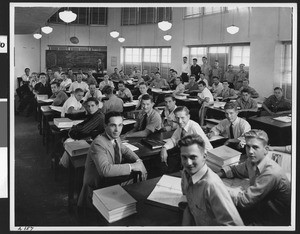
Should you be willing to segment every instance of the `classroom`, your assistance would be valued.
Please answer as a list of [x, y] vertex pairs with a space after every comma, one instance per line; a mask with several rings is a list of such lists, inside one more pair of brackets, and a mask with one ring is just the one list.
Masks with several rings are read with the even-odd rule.
[[296, 52], [296, 4], [222, 3], [88, 3], [10, 3], [10, 111], [11, 115], [10, 162], [10, 189], [11, 231], [26, 226], [39, 230], [146, 230], [221, 230], [214, 226], [238, 226], [245, 230], [276, 230], [278, 226], [284, 230], [295, 229], [295, 183], [295, 142], [296, 104]]

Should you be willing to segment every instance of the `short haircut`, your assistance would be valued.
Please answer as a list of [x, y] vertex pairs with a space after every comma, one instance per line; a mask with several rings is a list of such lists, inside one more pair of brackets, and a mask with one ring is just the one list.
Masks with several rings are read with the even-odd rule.
[[216, 58], [215, 62], [219, 62]]
[[106, 113], [105, 116], [105, 124], [107, 125], [109, 122], [110, 118], [115, 117], [122, 117], [123, 119], [123, 114], [120, 112], [111, 111], [111, 112]]
[[197, 61], [197, 58], [193, 58], [194, 61]]
[[172, 72], [175, 70], [171, 68], [171, 69], [168, 70]]
[[84, 92], [83, 93], [85, 92], [80, 88], [75, 89], [75, 92], [74, 93], [76, 94], [80, 92]]
[[207, 59], [207, 57], [205, 56], [201, 57]]
[[282, 88], [278, 87], [276, 87], [275, 86], [274, 91], [276, 90], [280, 90], [282, 92], [283, 91]]
[[228, 64], [228, 68], [230, 66], [234, 66], [232, 64]]
[[231, 102], [227, 102], [224, 107], [224, 110], [231, 109], [235, 109], [233, 110], [237, 111], [237, 105], [236, 107], [235, 103]]
[[97, 105], [99, 104], [99, 100], [98, 99], [93, 97], [89, 97], [85, 102], [86, 103], [91, 102], [95, 102], [96, 106]]
[[123, 84], [125, 87], [125, 82], [121, 80], [121, 81], [118, 82], [118, 86], [120, 84]]
[[177, 71], [175, 70], [171, 71], [174, 72], [177, 74]]
[[212, 79], [216, 78], [217, 79], [219, 80], [219, 77], [217, 76], [213, 76]]
[[181, 140], [179, 140], [178, 144], [180, 148], [184, 146], [190, 146], [194, 144], [197, 144], [199, 148], [202, 152], [205, 152], [205, 143], [203, 139], [200, 135], [196, 134], [190, 134], [192, 135], [188, 135], [184, 136]]
[[182, 77], [180, 76], [175, 78], [175, 79], [179, 79], [182, 84]]
[[149, 101], [153, 102], [153, 97], [152, 96], [148, 94], [144, 94], [143, 96], [142, 94], [141, 101], [144, 100], [151, 100]]
[[174, 111], [175, 114], [178, 112], [184, 111], [188, 116], [189, 112], [189, 109], [185, 106], [178, 106]]
[[61, 85], [56, 81], [55, 81], [50, 84], [52, 85], [56, 85], [58, 87]]
[[191, 73], [190, 78], [192, 77], [196, 78], [196, 77], [193, 73], [192, 75]]
[[67, 73], [63, 72], [59, 75], [67, 75], [65, 74]]
[[157, 71], [156, 73], [155, 71], [155, 74], [159, 74], [161, 73]]
[[166, 94], [164, 97], [164, 99], [168, 98], [172, 98], [173, 102], [174, 101], [176, 100], [174, 96], [172, 95], [174, 94]]
[[90, 83], [89, 86], [94, 85], [96, 86], [97, 85], [94, 81]]
[[30, 68], [26, 68], [24, 69], [25, 73], [27, 69], [28, 70], [30, 71]]
[[206, 87], [206, 83], [203, 81], [199, 81], [198, 85], [202, 84], [202, 85]]
[[241, 66], [245, 66], [245, 64], [241, 63], [240, 66], [243, 65]]
[[141, 82], [140, 81], [139, 86], [144, 85], [147, 87], [147, 86], [146, 82]]
[[67, 71], [71, 71], [70, 70], [72, 71], [72, 68], [68, 68]]
[[225, 82], [229, 83], [228, 80], [223, 80], [222, 84], [223, 83]]
[[245, 88], [241, 90], [241, 93], [246, 93], [250, 94], [250, 90], [247, 88]]
[[267, 133], [265, 131], [258, 129], [251, 129], [251, 130], [245, 133], [244, 134], [245, 139], [250, 138], [254, 138], [258, 139], [262, 141], [264, 145], [267, 145], [269, 140]]
[[182, 57], [185, 58], [187, 59], [187, 56]]
[[103, 89], [102, 90], [103, 95], [104, 94], [108, 94], [108, 95], [113, 93], [113, 88], [109, 85], [105, 85]]
[[38, 77], [43, 76], [41, 75], [46, 76], [46, 73], [42, 72], [43, 73], [39, 73]]

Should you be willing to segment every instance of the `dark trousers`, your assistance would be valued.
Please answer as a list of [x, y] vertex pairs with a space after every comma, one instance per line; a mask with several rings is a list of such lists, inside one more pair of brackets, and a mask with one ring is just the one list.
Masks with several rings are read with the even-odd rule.
[[181, 76], [183, 82], [188, 82], [189, 80], [188, 74], [186, 73], [182, 73]]

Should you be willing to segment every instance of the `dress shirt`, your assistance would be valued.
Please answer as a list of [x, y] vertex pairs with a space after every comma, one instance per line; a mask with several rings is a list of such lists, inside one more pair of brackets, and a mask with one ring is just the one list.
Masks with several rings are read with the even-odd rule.
[[29, 81], [30, 76], [28, 74], [28, 76], [25, 74], [24, 73], [21, 77], [23, 82], [24, 80], [25, 82]]
[[[184, 128], [186, 131], [188, 135], [193, 134], [197, 134], [201, 136], [205, 143], [205, 148], [207, 151], [213, 148], [209, 140], [203, 131], [199, 124], [192, 120], [189, 120], [185, 127]], [[182, 129], [181, 127], [178, 127], [174, 132], [171, 138], [169, 139], [168, 140], [164, 146], [167, 150], [173, 148], [177, 145], [181, 135]]]
[[249, 97], [248, 101], [244, 101], [244, 99], [242, 98], [240, 98], [236, 100], [236, 106], [241, 108], [241, 110], [244, 109], [255, 109], [259, 108], [257, 107], [257, 103], [254, 99], [250, 98]]
[[87, 83], [82, 81], [82, 82], [79, 83], [78, 81], [74, 81], [70, 86], [69, 91], [74, 93], [77, 88], [80, 88], [84, 91], [82, 92], [86, 92], [90, 89], [89, 88]]
[[176, 120], [176, 119], [174, 111], [177, 107], [176, 104], [174, 108], [171, 112], [165, 107], [165, 108], [162, 114], [162, 126], [165, 127], [170, 126], [171, 128], [171, 130], [175, 130], [178, 126], [179, 125], [175, 122]]
[[66, 80], [62, 80], [62, 83], [61, 81], [60, 86], [62, 90], [66, 88], [67, 86], [72, 84], [72, 80], [69, 78], [64, 79]]
[[203, 74], [204, 72], [206, 79], [209, 79], [212, 68], [211, 68], [210, 64], [206, 63], [204, 64], [203, 65], [202, 63], [201, 68]]
[[225, 89], [223, 88], [221, 92], [218, 96], [218, 97], [222, 97], [223, 99], [235, 96], [236, 94], [234, 90], [234, 89], [229, 88]]
[[176, 86], [176, 88], [173, 93], [175, 95], [177, 95], [183, 93], [185, 91], [185, 87], [184, 84], [180, 83], [180, 84]]
[[99, 90], [101, 90], [107, 85], [111, 86], [113, 89], [115, 88], [113, 82], [109, 80], [108, 82], [104, 81], [101, 81], [99, 85]]
[[104, 101], [102, 109], [103, 113], [105, 114], [112, 111], [119, 112], [123, 112], [123, 104], [124, 104], [123, 100], [117, 97], [116, 95], [112, 94], [110, 98], [109, 99]]
[[154, 82], [153, 80], [149, 86], [150, 87], [157, 88], [168, 87], [169, 89], [169, 85], [165, 79], [161, 78], [158, 82], [155, 78]]
[[83, 105], [79, 102], [77, 100], [74, 96], [70, 96], [65, 102], [63, 105], [61, 115], [61, 117], [65, 117], [65, 115], [70, 107], [74, 107], [74, 110], [79, 110], [82, 106]]
[[281, 214], [288, 214], [285, 212], [290, 212], [291, 196], [290, 183], [286, 175], [280, 166], [274, 161], [267, 156], [258, 164], [254, 166], [248, 158], [245, 162], [231, 167], [227, 166], [222, 168], [228, 178], [232, 178], [236, 177], [243, 178], [250, 178], [250, 186], [244, 191], [229, 190], [231, 196], [234, 202], [237, 207], [245, 208], [249, 208], [254, 206], [261, 202], [271, 201], [272, 203]]
[[[250, 131], [251, 129], [251, 127], [249, 123], [245, 120], [239, 117], [237, 117], [233, 123], [232, 123], [234, 139], [236, 139], [240, 137], [246, 132]], [[220, 123], [212, 128], [211, 131], [215, 133], [215, 135], [221, 135], [224, 137], [229, 138], [230, 134], [230, 132], [229, 128], [231, 124], [231, 122], [227, 119], [223, 119]]]
[[219, 77], [219, 78], [222, 82], [223, 78], [223, 69], [220, 67], [213, 67], [212, 70], [212, 77], [215, 76]]
[[226, 80], [230, 83], [234, 83], [236, 74], [236, 72], [232, 70], [230, 72], [229, 70], [224, 73], [224, 77], [223, 77], [224, 79], [222, 80]]
[[185, 73], [189, 75], [190, 73], [190, 65], [187, 63], [183, 63], [182, 66], [182, 73]]
[[68, 98], [67, 94], [63, 91], [61, 90], [56, 94], [54, 94], [49, 98], [54, 99], [52, 105], [57, 106], [62, 106]]
[[207, 96], [209, 99], [209, 100], [208, 104], [212, 104], [214, 103], [214, 99], [212, 94], [206, 86], [203, 91], [200, 93], [198, 93], [198, 95], [201, 99], [205, 99]]
[[205, 164], [198, 172], [191, 176], [183, 169], [182, 176], [182, 192], [186, 195], [188, 204], [188, 212], [184, 212], [184, 215], [190, 215], [190, 220], [194, 220], [195, 225], [202, 226], [215, 226], [219, 225], [234, 226], [244, 226], [243, 222], [227, 190], [221, 179]]
[[[159, 113], [154, 109], [153, 108], [151, 112], [147, 114], [146, 129], [147, 129], [153, 133], [156, 131], [161, 129], [162, 123], [161, 117]], [[139, 131], [140, 127], [142, 123], [145, 112], [143, 111], [141, 111], [138, 116], [137, 121], [134, 126], [135, 131]]]
[[131, 101], [133, 98], [133, 96], [131, 92], [128, 88], [125, 88], [123, 91], [119, 90], [117, 96], [120, 98], [130, 98]]
[[86, 82], [88, 85], [93, 84], [97, 85], [98, 83], [94, 76], [89, 76], [88, 78], [87, 76]]
[[92, 93], [91, 95], [90, 91], [87, 92], [83, 98], [83, 99], [85, 102], [88, 98], [93, 97], [99, 100], [100, 102], [102, 98], [102, 92], [100, 90], [96, 89], [93, 95]]
[[220, 81], [216, 86], [214, 82], [212, 85], [212, 91], [210, 91], [214, 94], [212, 95], [216, 95], [216, 96], [220, 94], [222, 92], [223, 88], [223, 85]]
[[279, 112], [284, 111], [291, 110], [291, 103], [290, 101], [286, 99], [282, 96], [280, 100], [277, 99], [275, 95], [271, 95], [271, 96], [267, 98], [264, 102], [265, 105], [273, 112]]

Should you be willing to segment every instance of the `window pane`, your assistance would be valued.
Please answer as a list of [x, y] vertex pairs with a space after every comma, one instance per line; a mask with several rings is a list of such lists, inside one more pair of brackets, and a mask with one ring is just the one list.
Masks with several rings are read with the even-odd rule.
[[161, 62], [164, 63], [171, 63], [171, 49], [169, 48], [163, 48], [162, 51], [162, 57]]
[[198, 7], [186, 7], [185, 10], [185, 17], [196, 17], [200, 15], [201, 15], [202, 11], [202, 8]]
[[150, 62], [150, 49], [144, 49], [144, 62]]
[[121, 11], [121, 20], [122, 20], [121, 24], [124, 25], [136, 25], [137, 23], [137, 14], [138, 8], [122, 8]]
[[228, 47], [209, 47], [209, 53], [228, 53]]
[[233, 46], [231, 52], [232, 52], [231, 57], [231, 64], [234, 66], [239, 66], [239, 64], [243, 63], [246, 65], [244, 66], [249, 66], [250, 56], [250, 46]]
[[204, 7], [204, 13], [205, 15], [209, 14], [218, 13], [223, 11], [225, 10], [221, 7]]

